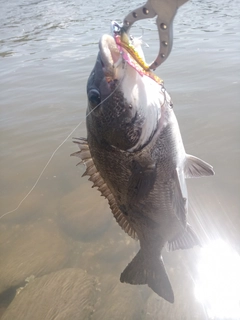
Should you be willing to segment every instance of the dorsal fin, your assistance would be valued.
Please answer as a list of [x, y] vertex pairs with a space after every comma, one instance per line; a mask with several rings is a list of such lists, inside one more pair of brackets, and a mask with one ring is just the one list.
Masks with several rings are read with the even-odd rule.
[[107, 184], [102, 177], [100, 173], [97, 169], [92, 159], [87, 140], [86, 138], [74, 138], [73, 142], [77, 144], [80, 150], [70, 155], [72, 156], [76, 156], [80, 158], [82, 163], [86, 165], [86, 170], [82, 176], [86, 176], [86, 175], [90, 176], [89, 180], [93, 182], [93, 187], [97, 187], [103, 196], [107, 199], [112, 212], [116, 220], [123, 230], [131, 237], [136, 240], [138, 239], [136, 232], [130, 224], [126, 217], [119, 208], [115, 199], [112, 193]]

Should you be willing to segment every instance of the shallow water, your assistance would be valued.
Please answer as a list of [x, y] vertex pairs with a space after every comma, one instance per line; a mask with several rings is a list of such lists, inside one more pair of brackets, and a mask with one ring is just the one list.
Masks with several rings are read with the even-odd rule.
[[[33, 186], [52, 153], [80, 122], [78, 128], [56, 153], [44, 172], [36, 187], [22, 204], [19, 209], [0, 220], [2, 243], [10, 242], [7, 251], [13, 262], [18, 257], [10, 255], [17, 245], [13, 236], [21, 230], [28, 230], [29, 226], [40, 229], [51, 222], [54, 230], [58, 230], [68, 247], [65, 263], [59, 264], [59, 269], [67, 266], [81, 268], [98, 277], [105, 286], [102, 290], [100, 304], [96, 309], [101, 316], [101, 309], [109, 308], [108, 287], [118, 284], [118, 277], [137, 249], [137, 244], [124, 234], [112, 218], [107, 204], [92, 187], [86, 178], [81, 178], [84, 168], [80, 166], [76, 167], [77, 159], [68, 156], [78, 148], [70, 141], [72, 136], [85, 136], [86, 82], [97, 55], [99, 38], [104, 33], [108, 33], [111, 20], [120, 20], [139, 3], [104, 1], [42, 1], [24, 0], [7, 2], [0, 0], [0, 79], [1, 135], [0, 139], [1, 159], [1, 215], [14, 209]], [[207, 247], [214, 239], [221, 239], [240, 254], [240, 202], [239, 198], [240, 184], [240, 108], [240, 2], [236, 0], [192, 1], [179, 9], [174, 26], [174, 46], [170, 57], [156, 72], [165, 82], [165, 86], [171, 95], [187, 152], [197, 156], [212, 164], [216, 173], [215, 177], [189, 180], [190, 221]], [[176, 296], [175, 306], [167, 305], [146, 287], [134, 287], [133, 299], [137, 299], [140, 291], [144, 306], [142, 313], [143, 319], [210, 319], [237, 318], [235, 314], [217, 310], [219, 305], [215, 303], [215, 311], [208, 311], [210, 307], [200, 303], [194, 295], [198, 274], [198, 264], [201, 258], [201, 249], [194, 249], [183, 252], [165, 253], [164, 257]], [[154, 21], [146, 21], [131, 30], [133, 35], [142, 35], [150, 48], [144, 48], [147, 61], [152, 61], [158, 51], [158, 36]], [[128, 319], [129, 308], [122, 299], [122, 305], [116, 303], [115, 314], [110, 309], [111, 319]], [[130, 290], [128, 285], [120, 285], [119, 293]], [[67, 216], [73, 217], [71, 226], [67, 225]], [[228, 306], [231, 299], [224, 297], [224, 305]], [[58, 267], [49, 267], [49, 271], [56, 271]], [[229, 274], [233, 268], [229, 260]], [[73, 224], [80, 224], [78, 228], [74, 229]], [[1, 268], [7, 268], [2, 260]], [[18, 272], [18, 264], [12, 272]], [[223, 254], [222, 261], [227, 260]]]

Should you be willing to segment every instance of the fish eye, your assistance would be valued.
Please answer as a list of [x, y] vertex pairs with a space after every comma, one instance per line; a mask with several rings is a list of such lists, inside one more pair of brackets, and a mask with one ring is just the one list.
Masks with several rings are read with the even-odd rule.
[[99, 91], [95, 89], [91, 89], [88, 93], [88, 98], [92, 106], [95, 107], [99, 104], [101, 103], [101, 98], [100, 93]]

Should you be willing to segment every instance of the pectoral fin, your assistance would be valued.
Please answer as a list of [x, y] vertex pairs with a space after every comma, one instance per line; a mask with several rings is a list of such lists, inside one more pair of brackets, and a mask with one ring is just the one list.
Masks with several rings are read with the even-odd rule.
[[211, 165], [204, 161], [194, 156], [190, 155], [186, 155], [186, 159], [184, 168], [185, 178], [201, 177], [205, 176], [209, 176], [214, 175], [213, 167]]

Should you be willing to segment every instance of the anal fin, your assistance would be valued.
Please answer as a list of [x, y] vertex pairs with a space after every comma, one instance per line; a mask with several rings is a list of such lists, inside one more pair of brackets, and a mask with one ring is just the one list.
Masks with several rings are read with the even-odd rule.
[[185, 230], [182, 234], [170, 241], [168, 241], [168, 243], [167, 247], [168, 251], [172, 251], [182, 249], [189, 249], [197, 245], [201, 246], [201, 243], [198, 237], [189, 224], [188, 223]]

